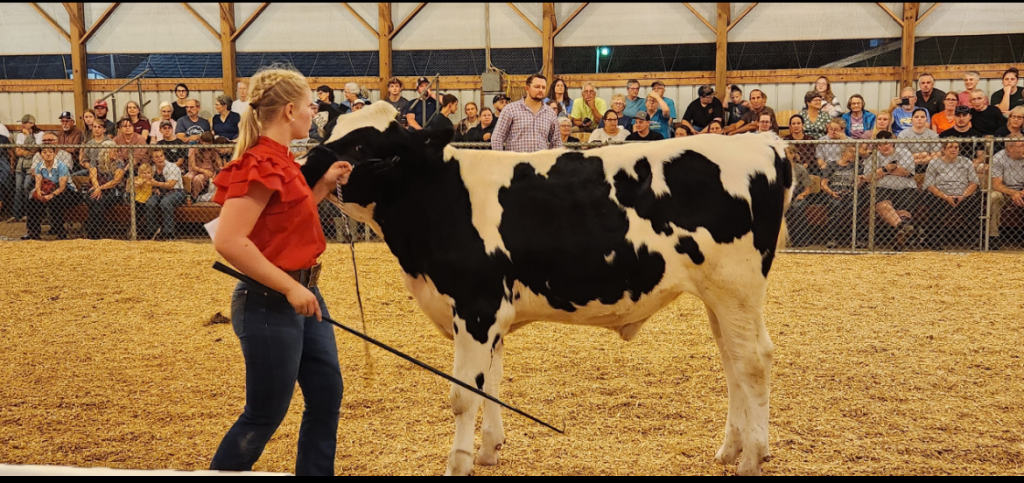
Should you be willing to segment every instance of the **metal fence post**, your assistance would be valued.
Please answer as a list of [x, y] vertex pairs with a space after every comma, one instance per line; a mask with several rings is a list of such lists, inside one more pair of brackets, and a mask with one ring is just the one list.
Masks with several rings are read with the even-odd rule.
[[853, 194], [852, 221], [851, 251], [857, 251], [857, 227], [859, 206], [858, 202], [860, 187], [859, 181], [860, 171], [861, 173], [859, 151], [860, 143], [858, 142], [854, 144], [855, 149], [854, 162], [854, 176], [853, 180], [854, 184]]
[[992, 184], [993, 180], [992, 173], [993, 162], [994, 140], [989, 139], [984, 141], [987, 145], [985, 150], [987, 159], [988, 185], [984, 192], [986, 201], [982, 218], [983, 226], [982, 232], [983, 236], [982, 245], [984, 253], [990, 251], [989, 241], [991, 236], [990, 225], [990, 220], [992, 216]]
[[878, 169], [877, 152], [877, 145], [872, 145], [872, 153], [870, 158], [871, 162], [870, 164], [871, 168], [869, 177], [870, 183], [869, 215], [868, 234], [868, 251], [875, 252], [876, 217], [875, 208], [877, 204], [876, 192], [877, 180], [874, 172]]
[[129, 149], [129, 157], [128, 155], [129, 164], [128, 168], [129, 172], [129, 195], [128, 199], [130, 214], [130, 229], [129, 238], [132, 242], [137, 240], [137, 227], [136, 218], [135, 195], [135, 185], [134, 180], [135, 176], [134, 155], [134, 149]]

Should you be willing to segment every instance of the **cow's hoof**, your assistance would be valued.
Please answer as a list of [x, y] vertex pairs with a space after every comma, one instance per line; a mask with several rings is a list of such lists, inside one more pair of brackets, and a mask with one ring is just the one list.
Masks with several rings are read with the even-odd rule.
[[761, 476], [761, 469], [759, 459], [755, 457], [745, 457], [741, 459], [737, 469], [737, 474], [740, 476]]
[[500, 452], [503, 446], [501, 443], [489, 450], [487, 447], [481, 447], [476, 458], [476, 464], [483, 466], [495, 466], [498, 464]]
[[717, 462], [722, 465], [732, 465], [736, 464], [741, 448], [737, 439], [733, 439], [725, 442], [718, 451], [715, 456]]
[[473, 459], [470, 453], [463, 451], [453, 451], [450, 456], [445, 476], [471, 476], [473, 469]]

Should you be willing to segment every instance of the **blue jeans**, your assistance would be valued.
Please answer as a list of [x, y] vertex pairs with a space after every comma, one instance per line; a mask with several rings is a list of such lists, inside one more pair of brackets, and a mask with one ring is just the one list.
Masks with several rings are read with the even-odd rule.
[[[246, 369], [246, 404], [243, 413], [222, 440], [210, 466], [212, 470], [249, 471], [261, 455], [266, 445], [285, 417], [297, 382], [302, 390], [305, 405], [299, 435], [295, 475], [333, 475], [339, 417], [343, 388], [333, 327], [329, 323], [298, 315], [286, 300], [251, 289], [244, 282], [237, 285], [232, 298], [232, 325], [240, 341]], [[313, 289], [325, 317], [330, 316], [318, 289]]]
[[0, 202], [6, 203], [8, 200], [7, 196], [11, 191], [10, 187], [13, 180], [13, 172], [9, 163], [5, 156], [0, 153]]
[[183, 190], [173, 190], [160, 195], [154, 195], [149, 198], [145, 205], [145, 212], [147, 228], [145, 238], [151, 238], [158, 228], [159, 224], [158, 211], [162, 218], [163, 222], [162, 231], [163, 236], [173, 236], [175, 231], [175, 209], [184, 203], [186, 195]]
[[27, 210], [28, 198], [35, 185], [35, 179], [33, 174], [20, 172], [15, 174], [15, 187], [13, 207], [13, 212], [12, 216], [16, 218], [20, 218], [27, 215]]

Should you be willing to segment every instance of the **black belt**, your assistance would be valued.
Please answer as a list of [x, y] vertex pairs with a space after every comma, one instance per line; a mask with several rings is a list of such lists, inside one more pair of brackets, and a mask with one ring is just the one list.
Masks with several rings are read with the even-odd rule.
[[311, 268], [288, 272], [285, 273], [305, 287], [312, 289], [317, 287], [318, 281], [322, 267], [322, 264], [319, 263]]

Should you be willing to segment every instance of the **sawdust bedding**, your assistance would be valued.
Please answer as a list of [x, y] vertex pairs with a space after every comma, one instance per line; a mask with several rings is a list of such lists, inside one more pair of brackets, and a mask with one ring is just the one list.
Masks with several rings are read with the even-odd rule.
[[[775, 459], [763, 467], [768, 474], [1024, 474], [1024, 418], [1021, 355], [1024, 273], [1020, 254], [906, 254], [897, 256], [782, 255], [772, 273], [766, 319], [776, 347], [772, 391], [771, 446]], [[0, 287], [0, 463], [205, 470], [221, 437], [240, 413], [244, 398], [243, 361], [231, 324], [211, 323], [218, 312], [227, 315], [233, 280], [209, 268], [217, 257], [209, 244], [70, 241], [2, 244], [5, 275]], [[508, 339], [502, 399], [568, 430], [562, 437], [505, 411], [507, 442], [499, 467], [477, 467], [476, 475], [561, 474], [729, 474], [712, 459], [722, 438], [727, 401], [724, 376], [701, 302], [684, 296], [651, 319], [634, 342], [625, 343], [610, 331], [536, 323]], [[360, 340], [338, 333], [345, 390], [337, 459], [337, 474], [441, 474], [444, 470], [454, 430], [444, 381], [378, 350], [372, 350], [376, 377], [368, 379]], [[448, 372], [454, 354], [451, 343], [437, 335], [400, 284], [398, 265], [382, 243], [357, 245], [370, 334]], [[322, 290], [336, 320], [359, 326], [347, 246], [332, 244], [326, 255]], [[302, 405], [299, 397], [254, 470], [292, 472]]]

